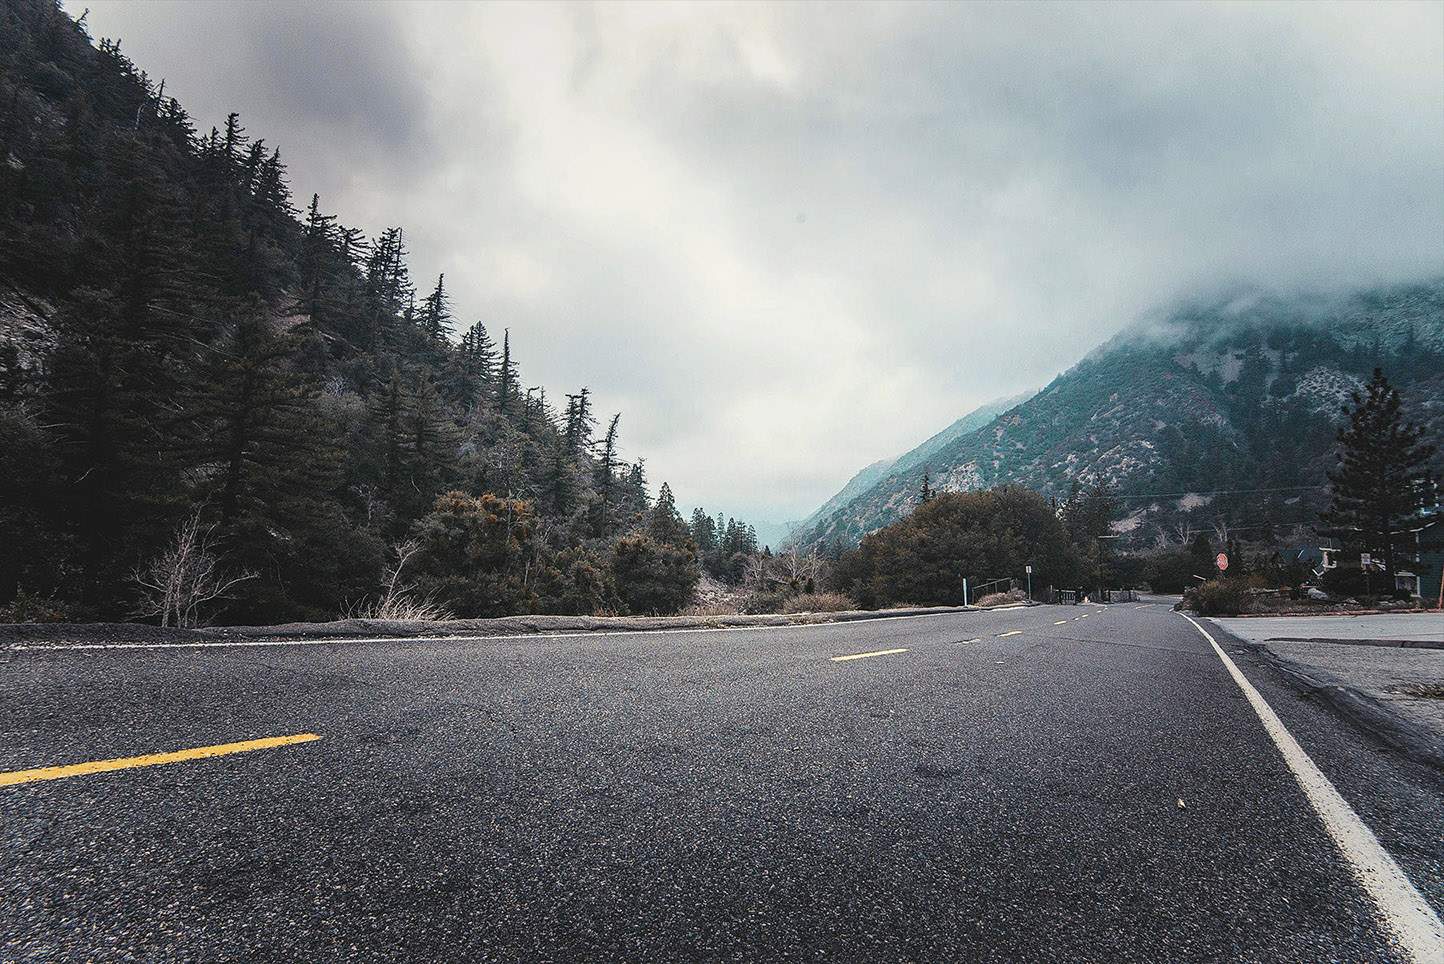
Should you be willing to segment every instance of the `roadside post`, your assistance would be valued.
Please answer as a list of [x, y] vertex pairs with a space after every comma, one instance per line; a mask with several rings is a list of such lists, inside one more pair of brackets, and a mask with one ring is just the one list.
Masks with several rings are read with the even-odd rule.
[[1360, 555], [1360, 566], [1365, 578], [1366, 584], [1366, 595], [1372, 595], [1370, 571], [1372, 560], [1371, 554], [1363, 551]]
[[963, 593], [964, 599], [963, 604], [965, 608], [969, 605], [968, 596], [968, 580], [966, 576], [963, 579]]
[[1034, 568], [1030, 565], [1025, 565], [1025, 571], [1027, 578], [1027, 593], [1030, 604], [1033, 600], [1031, 588], [1031, 576]]

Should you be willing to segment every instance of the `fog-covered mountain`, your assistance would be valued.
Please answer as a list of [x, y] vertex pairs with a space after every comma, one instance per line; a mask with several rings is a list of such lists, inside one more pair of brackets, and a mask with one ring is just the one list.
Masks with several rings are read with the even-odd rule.
[[1137, 545], [1167, 540], [1182, 526], [1226, 523], [1266, 530], [1274, 523], [1311, 522], [1320, 506], [1341, 406], [1377, 365], [1402, 389], [1410, 416], [1428, 424], [1437, 439], [1444, 424], [1444, 280], [1361, 290], [1344, 296], [1284, 295], [1258, 292], [1192, 304], [1135, 323], [1031, 397], [959, 433], [951, 427], [925, 444], [927, 456], [867, 467], [798, 531], [800, 545], [854, 545], [863, 535], [908, 514], [917, 504], [925, 467], [935, 490], [961, 491], [1014, 482], [1059, 496], [1074, 482], [1110, 484], [1123, 498], [1126, 530]]

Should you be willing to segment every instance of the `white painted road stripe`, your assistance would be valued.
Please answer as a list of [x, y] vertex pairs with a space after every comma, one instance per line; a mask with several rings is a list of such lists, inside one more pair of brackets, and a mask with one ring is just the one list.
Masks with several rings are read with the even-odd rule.
[[1357, 880], [1374, 902], [1384, 922], [1401, 947], [1415, 964], [1441, 964], [1444, 960], [1444, 923], [1373, 833], [1292, 736], [1280, 719], [1207, 630], [1189, 616], [1182, 614], [1206, 638], [1255, 711], [1332, 839], [1345, 857]]
[[831, 661], [839, 662], [855, 660], [878, 656], [896, 654], [908, 652], [909, 648], [895, 648], [889, 649], [855, 654], [831, 657]]
[[998, 634], [998, 638], [1004, 638], [1008, 637], [1022, 634], [1022, 631], [1018, 630], [1014, 630]]

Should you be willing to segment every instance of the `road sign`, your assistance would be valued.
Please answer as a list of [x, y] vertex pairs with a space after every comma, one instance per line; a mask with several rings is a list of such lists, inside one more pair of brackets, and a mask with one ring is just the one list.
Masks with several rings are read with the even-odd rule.
[[1228, 568], [1229, 562], [1227, 555], [1224, 553], [1219, 553], [1216, 557], [1216, 565], [1219, 571], [1222, 572]]
[[1033, 571], [1033, 567], [1030, 565], [1025, 565], [1025, 574], [1031, 575]]
[[1370, 567], [1372, 561], [1370, 553], [1361, 553], [1360, 558], [1360, 564], [1362, 568], [1366, 568]]

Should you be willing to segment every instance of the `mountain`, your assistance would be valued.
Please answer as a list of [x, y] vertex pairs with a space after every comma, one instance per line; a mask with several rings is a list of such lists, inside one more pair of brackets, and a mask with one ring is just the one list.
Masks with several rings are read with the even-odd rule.
[[[1177, 539], [1178, 530], [1221, 522], [1251, 530], [1312, 522], [1321, 506], [1341, 407], [1377, 365], [1400, 387], [1411, 416], [1427, 425], [1435, 439], [1444, 431], [1444, 279], [1326, 296], [1256, 292], [1179, 306], [1168, 314], [1139, 320], [1036, 394], [967, 432], [953, 433], [929, 451], [925, 463], [935, 490], [962, 491], [1012, 483], [1062, 497], [1073, 483], [1109, 485], [1122, 499], [1127, 514], [1119, 529], [1136, 546]], [[924, 463], [898, 460], [881, 473], [870, 467], [810, 520], [796, 538], [801, 545], [853, 546], [863, 535], [910, 513], [917, 503]]]
[[889, 476], [924, 464], [943, 448], [965, 435], [987, 424], [1000, 414], [1029, 397], [1029, 392], [1008, 398], [995, 400], [969, 412], [921, 444], [896, 458], [880, 460], [862, 469], [850, 479], [842, 489], [800, 523], [793, 524], [787, 533], [788, 538], [809, 533], [825, 519], [847, 507], [852, 501], [870, 490]]

